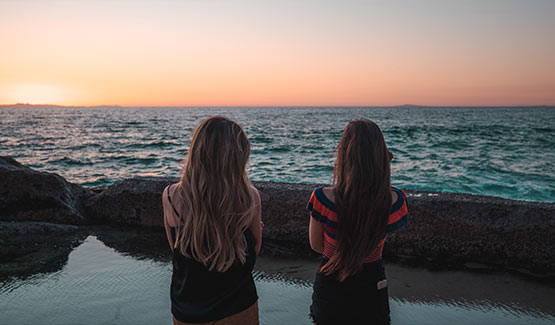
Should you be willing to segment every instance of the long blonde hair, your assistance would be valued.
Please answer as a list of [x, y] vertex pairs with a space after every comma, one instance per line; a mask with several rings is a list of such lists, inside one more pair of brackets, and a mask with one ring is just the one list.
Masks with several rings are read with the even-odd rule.
[[246, 166], [250, 153], [250, 143], [243, 130], [236, 122], [222, 116], [214, 116], [202, 121], [196, 129], [191, 141], [186, 164], [176, 190], [181, 196], [183, 205], [180, 214], [180, 221], [176, 230], [175, 248], [179, 247], [181, 253], [202, 263], [211, 270], [224, 271], [233, 265], [236, 259], [245, 264], [247, 252], [247, 245], [244, 232], [252, 221], [255, 209], [255, 200], [252, 186], [246, 174]]

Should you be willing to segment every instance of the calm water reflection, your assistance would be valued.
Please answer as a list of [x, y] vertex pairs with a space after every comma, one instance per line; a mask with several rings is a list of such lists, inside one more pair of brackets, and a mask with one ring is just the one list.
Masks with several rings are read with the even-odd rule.
[[[127, 256], [105, 245], [94, 236], [90, 237], [70, 254], [67, 265], [58, 272], [38, 275], [24, 280], [18, 279], [6, 280], [0, 284], [0, 324], [111, 324], [171, 324], [169, 288], [172, 264]], [[393, 324], [521, 324], [525, 323], [544, 324], [553, 324], [555, 320], [552, 309], [530, 307], [526, 295], [515, 294], [506, 301], [493, 301], [479, 296], [488, 297], [487, 292], [496, 288], [482, 287], [483, 292], [465, 296], [473, 298], [444, 299], [423, 293], [422, 297], [407, 296], [407, 291], [392, 285], [391, 311]], [[314, 270], [314, 263], [302, 263], [263, 257], [257, 267], [255, 277], [260, 298], [260, 316], [262, 324], [310, 324], [308, 313], [312, 290], [310, 280]], [[539, 299], [553, 297], [555, 289], [551, 286], [538, 291]], [[402, 270], [405, 277], [420, 277], [419, 271]], [[461, 292], [465, 293], [465, 284], [459, 284]], [[538, 283], [530, 282], [532, 291], [534, 286], [541, 287]], [[439, 273], [434, 276], [439, 279], [446, 276]], [[395, 281], [395, 275], [389, 278]]]

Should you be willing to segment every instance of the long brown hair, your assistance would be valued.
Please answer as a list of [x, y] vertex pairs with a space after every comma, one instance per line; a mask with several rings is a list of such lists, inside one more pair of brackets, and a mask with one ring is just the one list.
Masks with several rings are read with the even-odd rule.
[[207, 266], [211, 270], [226, 271], [238, 258], [243, 264], [246, 260], [246, 241], [243, 233], [251, 222], [255, 211], [255, 201], [253, 189], [246, 173], [246, 166], [250, 153], [250, 142], [241, 127], [229, 118], [214, 116], [201, 122], [195, 131], [191, 141], [187, 159], [177, 191], [181, 196], [183, 204], [180, 215], [181, 219], [177, 229], [175, 247], [179, 246], [180, 252], [187, 257], [191, 257]]
[[338, 218], [338, 227], [336, 236], [337, 244], [335, 253], [326, 264], [321, 267], [320, 271], [328, 275], [338, 271], [338, 279], [342, 281], [360, 271], [365, 260], [377, 247], [385, 235], [387, 226], [389, 211], [391, 207], [390, 162], [389, 153], [381, 130], [372, 120], [360, 119], [351, 122], [347, 125], [337, 148], [337, 155], [334, 171], [334, 184], [335, 205]]

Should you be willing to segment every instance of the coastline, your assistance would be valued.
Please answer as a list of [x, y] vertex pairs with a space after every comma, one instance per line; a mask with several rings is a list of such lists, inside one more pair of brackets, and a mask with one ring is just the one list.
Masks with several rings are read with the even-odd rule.
[[[555, 210], [555, 203], [526, 202], [499, 198], [464, 194], [429, 192], [407, 190], [409, 209], [409, 225], [389, 236], [384, 251], [384, 259], [411, 265], [421, 265], [434, 269], [465, 269], [475, 271], [508, 270], [551, 281], [555, 280]], [[29, 268], [34, 272], [45, 271], [29, 249], [29, 245], [48, 247], [59, 253], [64, 251], [61, 246], [72, 247], [96, 226], [121, 227], [157, 232], [163, 225], [161, 202], [161, 193], [166, 185], [179, 181], [175, 178], [141, 177], [123, 180], [105, 188], [87, 189], [68, 182], [59, 175], [37, 171], [24, 166], [7, 157], [0, 157], [0, 194], [0, 242], [11, 250], [1, 255], [2, 275], [13, 273], [8, 266], [20, 270], [16, 265], [33, 261], [40, 265]], [[308, 246], [308, 216], [305, 207], [311, 192], [318, 185], [268, 182], [253, 182], [261, 193], [264, 227], [263, 253], [278, 256], [315, 256]], [[72, 238], [73, 239], [54, 243], [51, 238]], [[117, 235], [113, 242], [118, 243]]]

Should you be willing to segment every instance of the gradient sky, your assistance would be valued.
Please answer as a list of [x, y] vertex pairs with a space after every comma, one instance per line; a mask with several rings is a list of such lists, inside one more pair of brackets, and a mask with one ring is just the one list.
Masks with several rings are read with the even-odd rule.
[[365, 1], [201, 1], [50, 1], [0, 0], [0, 105], [20, 102], [71, 105], [187, 106], [286, 105], [531, 105], [555, 105], [555, 1], [512, 0]]

